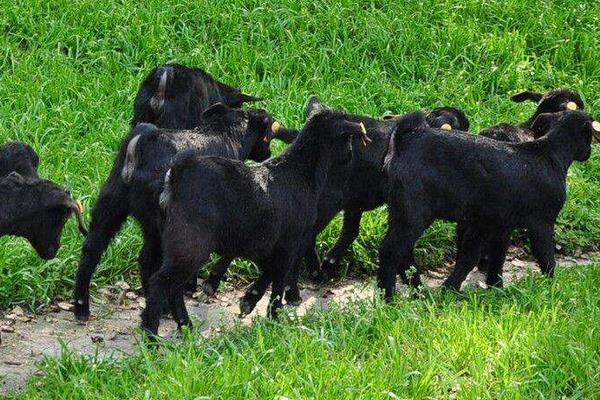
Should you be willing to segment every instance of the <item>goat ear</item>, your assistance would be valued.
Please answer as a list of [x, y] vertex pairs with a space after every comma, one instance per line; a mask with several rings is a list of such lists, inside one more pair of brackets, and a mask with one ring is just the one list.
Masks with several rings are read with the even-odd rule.
[[511, 101], [519, 103], [524, 101], [529, 100], [536, 102], [538, 102], [543, 98], [543, 94], [542, 93], [530, 91], [528, 90], [529, 91], [524, 91], [514, 95], [511, 97]]
[[557, 119], [559, 117], [553, 113], [543, 113], [538, 115], [532, 124], [531, 129], [534, 133], [534, 138], [538, 138], [546, 134]]
[[307, 118], [311, 117], [316, 113], [324, 109], [325, 109], [325, 107], [321, 102], [318, 97], [313, 95], [307, 100], [306, 107], [305, 107]]
[[237, 95], [239, 104], [240, 103], [251, 102], [262, 101], [263, 99], [262, 97], [258, 97], [247, 94], [243, 92], [239, 92]]
[[211, 106], [203, 112], [202, 117], [205, 118], [221, 117], [228, 114], [230, 112], [231, 108], [225, 104], [219, 102]]

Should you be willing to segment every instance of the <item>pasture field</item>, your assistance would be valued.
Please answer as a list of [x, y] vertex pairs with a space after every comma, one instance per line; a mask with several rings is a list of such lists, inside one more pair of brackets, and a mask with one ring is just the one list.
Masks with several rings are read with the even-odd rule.
[[[109, 172], [121, 139], [127, 134], [136, 89], [144, 76], [158, 63], [177, 62], [203, 68], [221, 80], [266, 99], [261, 104], [286, 126], [301, 127], [304, 117], [303, 104], [309, 95], [318, 94], [325, 103], [355, 113], [377, 116], [445, 105], [462, 107], [470, 119], [473, 131], [501, 122], [520, 122], [532, 115], [534, 104], [513, 104], [508, 97], [519, 90], [569, 87], [581, 93], [589, 111], [600, 119], [600, 2], [593, 0], [366, 0], [286, 0], [162, 1], [104, 0], [0, 0], [0, 143], [13, 139], [30, 143], [41, 157], [40, 174], [68, 187], [86, 208], [86, 218]], [[193, 398], [192, 393], [218, 397], [293, 398], [407, 398], [471, 398], [600, 397], [598, 346], [600, 267], [559, 271], [555, 285], [534, 277], [508, 289], [468, 293], [464, 299], [435, 292], [425, 301], [400, 300], [397, 304], [359, 303], [348, 310], [310, 316], [300, 321], [258, 321], [253, 328], [241, 328], [219, 338], [201, 340], [190, 337], [155, 354], [142, 352], [118, 361], [86, 359], [67, 354], [42, 366], [48, 376], [35, 379], [21, 398], [118, 398]], [[68, 222], [57, 259], [41, 261], [24, 239], [0, 238], [0, 311], [19, 305], [35, 310], [61, 297], [69, 298], [82, 242], [74, 221]], [[557, 242], [564, 253], [600, 248], [600, 145], [595, 145], [591, 160], [570, 168], [568, 201], [557, 225]], [[131, 220], [109, 248], [92, 281], [95, 289], [124, 279], [138, 285], [136, 258], [142, 242], [137, 227]], [[360, 235], [346, 261], [358, 271], [373, 273], [377, 265], [377, 251], [386, 229], [386, 210], [381, 208], [364, 216]], [[426, 268], [440, 265], [454, 257], [454, 225], [437, 222], [418, 243], [417, 256]], [[340, 227], [339, 217], [319, 237], [321, 251], [332, 247]], [[238, 261], [232, 272], [244, 280], [256, 274], [253, 264]]]
[[424, 300], [403, 299], [392, 305], [366, 301], [354, 303], [343, 309], [309, 314], [301, 319], [282, 319], [278, 323], [259, 317], [251, 327], [241, 327], [209, 339], [202, 339], [196, 334], [187, 335], [183, 340], [167, 343], [158, 351], [141, 350], [125, 359], [103, 359], [66, 353], [59, 359], [49, 359], [42, 367], [45, 376], [33, 378], [25, 392], [14, 396], [15, 400], [47, 398], [66, 399], [393, 399], [596, 399], [600, 397], [600, 313], [597, 290], [600, 280], [600, 265], [559, 270], [555, 283], [533, 275], [503, 290], [471, 290], [461, 297], [435, 289], [427, 292]]

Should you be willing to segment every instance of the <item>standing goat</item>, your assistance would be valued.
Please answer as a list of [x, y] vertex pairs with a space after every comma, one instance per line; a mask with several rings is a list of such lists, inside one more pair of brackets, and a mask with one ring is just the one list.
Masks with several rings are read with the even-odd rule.
[[143, 289], [146, 294], [149, 277], [160, 267], [162, 254], [158, 220], [159, 214], [158, 199], [163, 186], [164, 175], [170, 165], [172, 157], [182, 150], [195, 149], [205, 155], [214, 155], [242, 160], [250, 158], [261, 162], [270, 156], [269, 143], [279, 126], [265, 110], [233, 109], [219, 103], [206, 110], [198, 126], [192, 130], [162, 130], [151, 124], [138, 124], [123, 142], [109, 178], [102, 188], [98, 199], [93, 209], [89, 235], [84, 244], [76, 278], [74, 294], [76, 319], [83, 320], [89, 319], [89, 288], [92, 275], [103, 253], [128, 216], [132, 215], [141, 225], [144, 242], [139, 258]]
[[517, 144], [501, 142], [484, 137], [468, 135], [448, 135], [426, 127], [423, 115], [416, 113], [403, 118], [394, 132], [386, 165], [390, 181], [389, 202], [389, 228], [380, 250], [380, 264], [377, 283], [389, 300], [395, 291], [396, 274], [398, 270], [404, 282], [417, 287], [420, 283], [419, 269], [410, 277], [407, 269], [416, 266], [413, 253], [414, 244], [431, 223], [437, 219], [460, 222], [464, 230], [458, 249], [456, 267], [443, 285], [459, 291], [463, 281], [479, 260], [483, 248], [488, 244], [491, 250], [486, 282], [491, 286], [500, 286], [502, 282], [502, 268], [512, 229], [527, 228], [533, 252], [544, 274], [552, 276], [555, 268], [554, 247], [554, 224], [566, 198], [566, 183], [567, 171], [573, 161], [585, 161], [590, 157], [592, 137], [600, 138], [600, 124], [582, 111], [565, 111], [558, 113], [540, 114], [530, 127], [535, 132], [548, 132], [537, 140]]
[[273, 317], [282, 304], [286, 277], [302, 251], [317, 219], [317, 205], [331, 170], [339, 164], [348, 164], [352, 158], [351, 135], [361, 135], [365, 145], [367, 140], [364, 125], [350, 120], [348, 116], [315, 103], [308, 120], [296, 139], [281, 155], [254, 166], [247, 166], [242, 163], [215, 157], [204, 157], [196, 152], [187, 152], [177, 156], [166, 178], [165, 188], [162, 195], [165, 218], [163, 233], [164, 253], [163, 267], [152, 277], [146, 308], [142, 314], [142, 328], [156, 335], [163, 306], [168, 299], [173, 315], [180, 326], [191, 324], [183, 300], [184, 284], [214, 251], [225, 258], [244, 257], [256, 261], [261, 269], [261, 275], [248, 290], [240, 301], [240, 309], [243, 315], [251, 312], [272, 281], [272, 292], [268, 314]]

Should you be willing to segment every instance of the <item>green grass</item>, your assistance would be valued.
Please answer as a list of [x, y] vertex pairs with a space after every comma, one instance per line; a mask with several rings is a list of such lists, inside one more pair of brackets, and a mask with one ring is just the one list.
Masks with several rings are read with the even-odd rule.
[[[234, 0], [230, 1], [183, 0], [169, 1], [14, 0], [2, 2], [0, 20], [0, 142], [15, 138], [32, 144], [42, 157], [41, 174], [69, 187], [89, 211], [110, 168], [120, 140], [127, 132], [133, 98], [143, 76], [156, 64], [172, 61], [201, 66], [217, 77], [267, 99], [263, 105], [288, 126], [300, 126], [303, 120], [302, 106], [309, 94], [319, 94], [327, 104], [378, 117], [386, 111], [400, 112], [443, 105], [461, 106], [471, 119], [474, 130], [502, 121], [522, 121], [533, 111], [533, 105], [510, 103], [508, 95], [525, 88], [546, 89], [565, 85], [581, 92], [590, 110], [600, 110], [600, 5], [597, 1], [487, 0], [439, 0], [299, 1]], [[57, 260], [42, 262], [24, 240], [9, 238], [0, 239], [0, 310], [19, 303], [34, 307], [70, 292], [82, 241], [73, 222], [69, 222]], [[557, 234], [559, 242], [567, 252], [579, 247], [598, 247], [600, 234], [600, 152], [595, 148], [591, 162], [575, 165], [570, 172], [569, 200], [561, 216]], [[93, 281], [100, 286], [131, 275], [141, 242], [136, 226], [131, 222], [108, 250]], [[366, 216], [360, 236], [348, 260], [370, 272], [376, 267], [376, 250], [386, 229], [384, 209]], [[451, 255], [453, 228], [447, 224], [436, 224], [419, 244], [418, 256], [428, 265], [438, 264]], [[330, 248], [340, 226], [338, 219], [321, 237], [320, 248]], [[249, 263], [238, 263], [236, 272], [245, 276], [255, 271]]]
[[44, 376], [33, 378], [26, 390], [14, 399], [66, 399], [334, 399], [447, 399], [454, 395], [461, 399], [522, 399], [545, 398], [594, 399], [600, 397], [600, 312], [597, 289], [600, 284], [600, 265], [560, 270], [554, 282], [534, 275], [504, 290], [471, 290], [461, 297], [436, 289], [429, 291], [425, 300], [399, 300], [396, 304], [385, 305], [378, 301], [357, 302], [345, 309], [310, 313], [306, 318], [276, 322], [259, 317], [252, 327], [239, 327], [226, 334], [208, 339], [189, 334], [182, 342], [167, 343], [158, 351], [148, 351], [141, 347], [135, 354], [120, 360], [77, 356], [69, 352], [57, 359], [48, 359], [42, 369]]

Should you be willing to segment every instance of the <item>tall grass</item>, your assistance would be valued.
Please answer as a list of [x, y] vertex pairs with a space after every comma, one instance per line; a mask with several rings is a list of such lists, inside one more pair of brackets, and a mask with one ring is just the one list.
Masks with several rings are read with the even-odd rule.
[[327, 312], [315, 312], [302, 319], [273, 322], [260, 317], [252, 327], [240, 327], [224, 335], [207, 339], [189, 334], [183, 341], [166, 344], [157, 352], [140, 348], [136, 354], [121, 360], [102, 360], [96, 357], [81, 357], [67, 352], [59, 359], [49, 359], [42, 368], [43, 376], [33, 379], [24, 393], [14, 399], [247, 399], [522, 399], [545, 398], [594, 399], [600, 397], [600, 317], [597, 288], [600, 283], [600, 265], [560, 271], [553, 283], [539, 276], [529, 278], [504, 290], [471, 290], [462, 298], [436, 290], [429, 291], [427, 300], [401, 300], [391, 305], [383, 305], [379, 301], [355, 303], [344, 309]]

